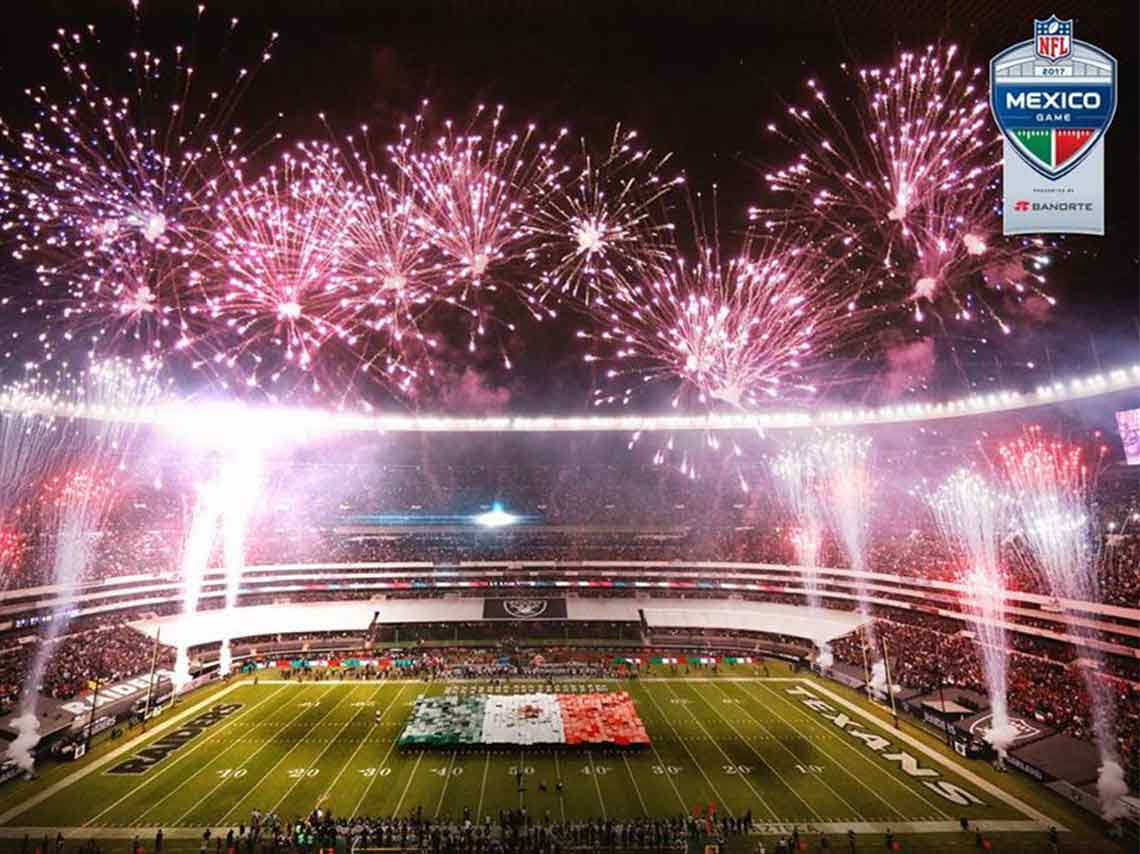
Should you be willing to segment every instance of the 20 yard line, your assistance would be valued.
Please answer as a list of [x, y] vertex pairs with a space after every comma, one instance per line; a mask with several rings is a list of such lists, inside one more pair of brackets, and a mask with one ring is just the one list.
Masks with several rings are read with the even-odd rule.
[[[343, 732], [364, 712], [363, 708], [350, 718], [346, 720], [315, 758], [308, 767], [317, 767], [320, 761], [332, 746], [336, 744]], [[300, 775], [270, 810], [275, 813], [279, 807], [305, 778]], [[382, 689], [382, 684], [372, 694], [368, 701], [369, 708], [372, 702]], [[350, 689], [345, 699], [352, 694]]]
[[[158, 778], [185, 759], [192, 755], [199, 749], [215, 739], [237, 720], [246, 716], [284, 690], [283, 686], [274, 691], [262, 700], [247, 708], [222, 723], [218, 729], [210, 733], [200, 742], [184, 752], [174, 757], [170, 763], [161, 768], [152, 775], [148, 775], [145, 779], [122, 796], [86, 821], [83, 826], [90, 826], [104, 815], [109, 812], [145, 787], [151, 784]], [[138, 818], [147, 813], [143, 812]]]
[[[228, 782], [227, 778], [222, 778], [204, 795], [176, 820], [173, 824], [178, 825], [204, 802], [209, 798], [223, 785]], [[252, 754], [244, 758], [237, 767], [242, 768], [266, 747], [274, 742], [271, 736]], [[311, 708], [303, 705], [300, 710], [286, 723], [279, 728], [284, 730], [291, 726]], [[331, 687], [321, 697], [326, 697], [335, 689]], [[244, 801], [245, 794], [242, 798]]]

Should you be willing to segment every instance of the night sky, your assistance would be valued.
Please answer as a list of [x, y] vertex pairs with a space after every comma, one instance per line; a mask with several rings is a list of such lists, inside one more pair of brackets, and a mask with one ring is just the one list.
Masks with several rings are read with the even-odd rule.
[[[292, 139], [329, 136], [316, 114], [323, 111], [338, 133], [368, 122], [375, 138], [390, 139], [426, 97], [434, 114], [465, 117], [475, 103], [505, 104], [509, 121], [531, 121], [604, 143], [617, 122], [636, 130], [656, 152], [670, 152], [692, 191], [707, 194], [715, 183], [722, 231], [734, 234], [744, 227], [747, 205], [765, 201], [761, 165], [786, 162], [794, 154], [763, 131], [792, 102], [802, 102], [807, 77], [838, 83], [837, 64], [888, 65], [897, 47], [922, 48], [931, 42], [958, 43], [971, 64], [981, 65], [1010, 44], [1030, 37], [1033, 16], [1075, 18], [1075, 36], [1112, 52], [1120, 64], [1119, 108], [1107, 138], [1108, 236], [1070, 239], [1050, 275], [1050, 288], [1061, 300], [1048, 321], [1019, 324], [1015, 335], [1005, 341], [980, 343], [978, 329], [950, 327], [939, 344], [939, 366], [924, 396], [942, 396], [994, 384], [1022, 386], [1096, 367], [1137, 360], [1138, 266], [1137, 12], [1137, 3], [992, 3], [985, 0], [893, 2], [565, 2], [283, 2], [210, 3], [199, 38], [199, 64], [217, 53], [219, 23], [232, 14], [242, 19], [230, 51], [236, 56], [253, 55], [271, 30], [281, 33], [271, 63], [260, 71], [240, 109], [242, 124], [256, 130], [283, 113], [280, 125]], [[501, 342], [516, 366], [511, 375], [502, 374], [493, 347], [472, 375], [446, 377], [439, 395], [418, 402], [425, 408], [582, 409], [595, 379], [584, 369], [566, 318], [559, 333], [527, 325]], [[137, 38], [128, 2], [54, 2], [23, 9], [20, 25], [2, 28], [0, 114], [20, 116], [26, 109], [23, 87], [59, 77], [49, 44], [56, 26], [95, 23], [112, 62]], [[186, 41], [193, 30], [192, 4], [141, 0], [143, 42]], [[876, 391], [849, 378], [876, 367], [855, 365], [837, 373], [836, 395], [873, 401]]]

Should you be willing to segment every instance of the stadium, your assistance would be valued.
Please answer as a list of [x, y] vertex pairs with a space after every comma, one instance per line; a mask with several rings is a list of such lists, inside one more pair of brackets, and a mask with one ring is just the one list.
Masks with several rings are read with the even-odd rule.
[[[29, 25], [51, 48], [6, 35], [20, 82], [0, 97], [0, 336], [0, 852], [517, 852], [1127, 852], [1140, 830], [1140, 358], [1136, 345], [1136, 115], [1120, 116], [1104, 140], [1111, 216], [1101, 236], [1003, 230], [1002, 137], [990, 118], [984, 62], [1037, 27], [1053, 64], [1073, 34], [1114, 54], [1122, 81], [1136, 68], [1135, 9], [1038, 20], [1039, 8], [996, 13], [969, 2], [851, 8], [827, 2], [758, 15], [731, 5], [660, 10], [633, 3], [606, 11], [434, 3], [414, 10], [380, 6], [182, 8], [113, 3], [36, 12]], [[1060, 165], [1100, 139], [1079, 129], [1025, 145]], [[1077, 72], [1104, 87], [1118, 68], [1083, 52]], [[992, 31], [959, 45], [965, 17]], [[1037, 61], [1023, 45], [1008, 79]], [[491, 106], [485, 88], [522, 106]], [[646, 95], [633, 105], [617, 78]]]

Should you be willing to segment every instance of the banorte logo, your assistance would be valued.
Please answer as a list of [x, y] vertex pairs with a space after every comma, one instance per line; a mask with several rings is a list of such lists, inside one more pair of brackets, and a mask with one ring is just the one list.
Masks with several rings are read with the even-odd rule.
[[1026, 200], [1017, 200], [1014, 206], [1014, 210], [1020, 212], [1025, 212], [1030, 210], [1030, 202]]

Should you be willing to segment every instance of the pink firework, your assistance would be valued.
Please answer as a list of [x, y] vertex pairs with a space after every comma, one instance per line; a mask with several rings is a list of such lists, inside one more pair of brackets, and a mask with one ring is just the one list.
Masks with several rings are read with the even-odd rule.
[[788, 239], [772, 238], [749, 241], [737, 256], [725, 262], [720, 258], [717, 240], [699, 239], [697, 260], [691, 262], [675, 254], [591, 306], [598, 330], [578, 333], [593, 342], [587, 361], [607, 364], [606, 377], [611, 386], [595, 391], [595, 404], [629, 403], [637, 390], [658, 380], [672, 385], [673, 408], [708, 408], [719, 402], [735, 408], [751, 408], [773, 401], [813, 394], [813, 378], [828, 356], [857, 333], [852, 301], [857, 285], [842, 263]]
[[[17, 259], [33, 264], [41, 289], [33, 298], [38, 312], [60, 320], [59, 333], [119, 351], [134, 349], [155, 356], [188, 334], [179, 316], [180, 304], [194, 283], [187, 269], [210, 235], [210, 208], [227, 174], [241, 165], [247, 150], [242, 129], [232, 123], [232, 112], [252, 76], [248, 67], [237, 70], [225, 91], [204, 91], [190, 53], [181, 44], [157, 51], [141, 46], [127, 53], [122, 79], [103, 74], [95, 29], [91, 27], [76, 31], [60, 30], [52, 48], [59, 59], [64, 86], [44, 85], [27, 89], [37, 115], [27, 127], [4, 125], [4, 200], [0, 215]], [[268, 62], [274, 35], [252, 65]], [[42, 340], [49, 350], [58, 339], [50, 334]], [[238, 19], [227, 21], [227, 40]]]
[[772, 206], [752, 208], [751, 219], [767, 228], [808, 223], [814, 230], [822, 224], [879, 284], [866, 295], [887, 313], [902, 307], [920, 324], [929, 312], [965, 322], [980, 317], [994, 321], [1003, 332], [1011, 331], [1004, 309], [1035, 297], [1053, 304], [1043, 290], [1050, 246], [1041, 239], [1006, 238], [1001, 235], [1000, 187], [1001, 143], [989, 120], [984, 70], [962, 65], [955, 47], [931, 46], [920, 52], [902, 52], [891, 67], [846, 72], [843, 84], [854, 89], [833, 100], [816, 80], [809, 80], [810, 105], [788, 107], [788, 126], [770, 124], [768, 128], [800, 151], [794, 162], [764, 174]]
[[539, 276], [538, 291], [542, 294], [552, 293], [590, 302], [595, 294], [604, 293], [616, 283], [638, 274], [648, 264], [665, 259], [674, 227], [660, 216], [664, 196], [684, 179], [662, 175], [670, 156], [658, 156], [638, 144], [637, 133], [616, 127], [608, 151], [596, 157], [584, 140], [579, 160], [555, 191], [544, 194], [526, 228], [535, 241], [528, 255]]
[[[490, 110], [480, 106], [471, 122], [460, 131], [449, 119], [434, 136], [424, 116], [418, 116], [412, 128], [404, 128], [399, 142], [389, 148], [389, 156], [412, 194], [415, 227], [439, 258], [444, 270], [442, 300], [469, 312], [474, 319], [469, 349], [475, 350], [475, 339], [486, 331], [479, 293], [513, 287], [518, 280], [507, 273], [526, 258], [530, 232], [528, 228], [536, 203], [556, 188], [564, 169], [556, 160], [558, 142], [567, 134], [563, 129], [550, 140], [542, 140], [534, 124], [515, 132], [503, 128], [501, 107]], [[550, 313], [530, 300], [530, 311], [537, 320]]]
[[217, 206], [213, 248], [216, 261], [206, 276], [205, 310], [219, 330], [220, 347], [213, 359], [215, 364], [238, 372], [245, 384], [275, 395], [274, 387], [302, 377], [317, 391], [322, 385], [316, 362], [327, 349], [356, 352], [358, 340], [356, 297], [342, 275], [350, 244], [349, 229], [360, 205], [360, 188], [347, 181], [344, 168], [335, 150], [326, 145], [297, 145], [261, 177], [232, 191]]

